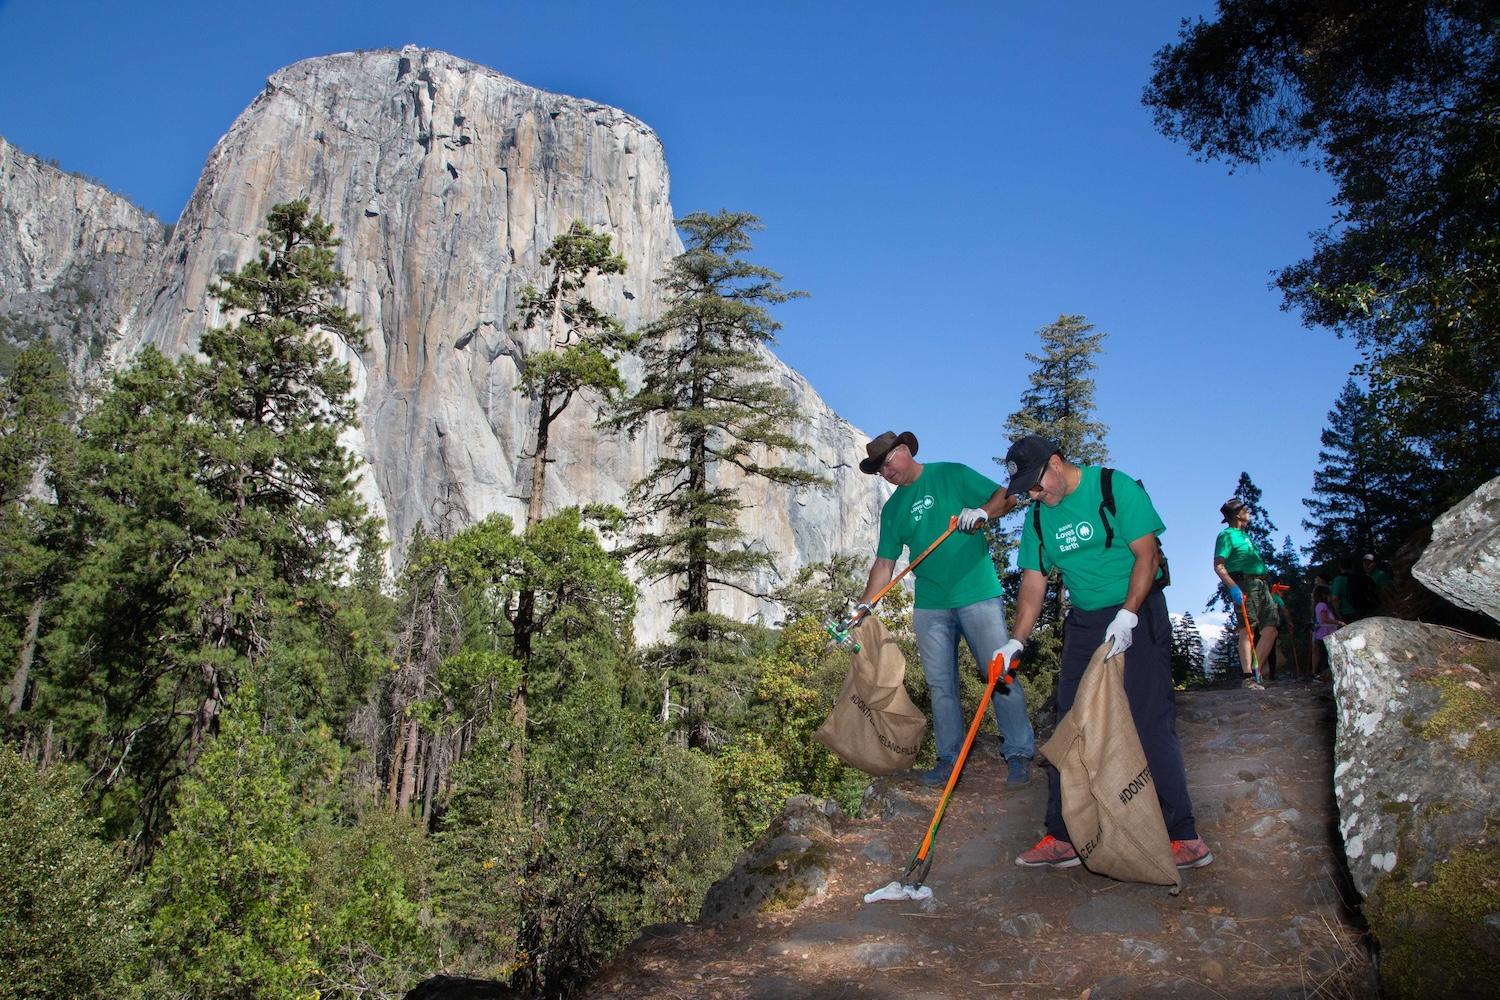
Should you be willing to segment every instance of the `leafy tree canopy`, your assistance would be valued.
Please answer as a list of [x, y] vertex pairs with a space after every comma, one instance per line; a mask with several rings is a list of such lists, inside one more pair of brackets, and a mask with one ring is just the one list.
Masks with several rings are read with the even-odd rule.
[[1307, 157], [1336, 181], [1335, 220], [1315, 238], [1314, 255], [1281, 271], [1276, 283], [1306, 321], [1355, 337], [1365, 353], [1370, 384], [1386, 418], [1446, 472], [1441, 499], [1455, 500], [1500, 470], [1493, 443], [1500, 423], [1500, 237], [1500, 6], [1492, 1], [1220, 0], [1216, 21], [1185, 22], [1177, 43], [1159, 51], [1144, 99], [1164, 135], [1185, 143], [1203, 159], [1257, 165], [1279, 152]]

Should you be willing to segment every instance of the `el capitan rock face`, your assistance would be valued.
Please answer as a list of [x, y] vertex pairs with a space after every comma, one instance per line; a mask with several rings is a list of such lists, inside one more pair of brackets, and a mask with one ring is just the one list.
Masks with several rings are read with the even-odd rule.
[[[276, 203], [304, 196], [344, 242], [338, 261], [350, 280], [347, 304], [368, 330], [368, 348], [359, 355], [340, 349], [355, 375], [363, 428], [347, 443], [368, 462], [364, 491], [399, 552], [413, 527], [455, 510], [463, 523], [498, 511], [523, 520], [529, 487], [530, 401], [516, 392], [518, 359], [538, 334], [511, 330], [520, 290], [543, 279], [538, 259], [575, 219], [610, 235], [628, 271], [593, 282], [588, 294], [631, 329], [657, 316], [662, 308], [654, 281], [682, 247], [674, 230], [662, 144], [644, 123], [613, 108], [528, 87], [486, 68], [441, 53], [411, 48], [313, 58], [278, 71], [212, 151], [197, 187], [161, 251], [147, 253], [113, 338], [112, 357], [125, 358], [149, 342], [172, 355], [193, 349], [202, 331], [225, 321], [208, 290], [218, 275], [251, 259], [267, 211]], [[854, 466], [867, 436], [831, 412], [803, 378], [774, 360], [774, 376], [788, 388], [804, 425], [792, 430], [810, 449], [792, 462], [831, 479], [827, 493], [745, 483], [741, 523], [749, 539], [775, 554], [782, 575], [841, 551], [872, 551], [883, 485]], [[553, 429], [547, 508], [592, 501], [618, 502], [657, 455], [660, 434], [653, 426], [632, 440], [595, 431], [593, 402], [577, 399]], [[638, 630], [646, 639], [662, 634], [670, 618], [665, 584], [645, 589]], [[720, 609], [743, 619], [772, 610], [736, 594]]]

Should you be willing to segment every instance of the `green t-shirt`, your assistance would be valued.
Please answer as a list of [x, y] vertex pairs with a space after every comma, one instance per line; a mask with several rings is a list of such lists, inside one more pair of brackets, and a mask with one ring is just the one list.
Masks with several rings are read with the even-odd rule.
[[1225, 527], [1217, 536], [1214, 554], [1215, 559], [1224, 558], [1226, 570], [1231, 574], [1240, 574], [1245, 573], [1263, 575], [1266, 571], [1266, 566], [1254, 543], [1243, 530], [1232, 527]]
[[[881, 509], [879, 541], [876, 552], [878, 558], [897, 560], [905, 547], [914, 559], [946, 530], [950, 519], [966, 507], [978, 507], [990, 499], [998, 487], [996, 483], [961, 463], [925, 463], [917, 480], [897, 488]], [[1002, 590], [984, 534], [955, 532], [916, 567], [915, 607], [922, 609], [947, 609], [961, 607], [1002, 595]]]
[[[1099, 466], [1084, 466], [1078, 487], [1055, 507], [1040, 506], [1040, 517], [1048, 567], [1058, 568], [1074, 605], [1082, 610], [1099, 610], [1124, 603], [1135, 558], [1128, 543], [1149, 534], [1159, 535], [1166, 529], [1147, 494], [1133, 478], [1117, 470], [1111, 478], [1116, 510], [1115, 515], [1101, 514], [1103, 500]], [[1034, 511], [1026, 511], [1017, 560], [1020, 568], [1042, 571]], [[1114, 535], [1113, 544], [1106, 549], [1106, 531], [1101, 517], [1109, 517]]]

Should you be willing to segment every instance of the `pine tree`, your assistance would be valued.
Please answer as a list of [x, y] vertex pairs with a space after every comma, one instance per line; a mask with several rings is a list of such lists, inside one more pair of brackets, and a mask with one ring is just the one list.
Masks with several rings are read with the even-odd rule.
[[[204, 334], [197, 357], [172, 362], [148, 348], [115, 377], [106, 395], [85, 419], [76, 473], [58, 486], [61, 506], [72, 513], [78, 565], [59, 598], [56, 628], [47, 637], [51, 713], [117, 799], [115, 821], [133, 826], [143, 853], [158, 840], [173, 786], [212, 729], [222, 700], [249, 676], [257, 679], [267, 709], [283, 717], [326, 718], [332, 690], [362, 689], [377, 664], [353, 664], [329, 653], [352, 643], [343, 590], [358, 551], [379, 546], [378, 529], [355, 488], [356, 460], [338, 441], [356, 423], [349, 366], [334, 360], [331, 338], [356, 349], [363, 341], [352, 317], [333, 301], [346, 280], [333, 266], [337, 239], [301, 200], [272, 208], [259, 256], [212, 290], [238, 321]], [[329, 678], [333, 667], [357, 669], [363, 677]]]
[[222, 711], [217, 735], [209, 741], [192, 777], [184, 782], [173, 826], [147, 875], [154, 906], [149, 932], [152, 966], [147, 994], [164, 995], [177, 991], [205, 1000], [249, 998], [311, 1000], [318, 995], [311, 985], [316, 970], [310, 955], [311, 918], [306, 889], [307, 857], [298, 842], [296, 812], [278, 737], [264, 730], [254, 691], [247, 687]]
[[1230, 678], [1239, 678], [1242, 671], [1235, 628], [1231, 625], [1224, 628], [1210, 650], [1206, 661], [1205, 674], [1209, 679]]
[[1352, 380], [1346, 382], [1328, 417], [1328, 424], [1320, 436], [1319, 466], [1313, 477], [1312, 496], [1302, 501], [1310, 514], [1301, 524], [1313, 534], [1307, 551], [1313, 565], [1338, 564], [1355, 553], [1391, 551], [1440, 511], [1435, 508], [1428, 464], [1388, 430], [1373, 402]]
[[1171, 657], [1174, 684], [1181, 686], [1203, 683], [1204, 678], [1205, 659], [1202, 639], [1191, 613], [1185, 613], [1173, 619]]
[[1064, 315], [1036, 332], [1042, 345], [1041, 353], [1027, 353], [1026, 359], [1035, 366], [1029, 378], [1029, 388], [1022, 393], [1018, 407], [1006, 420], [1007, 437], [1012, 440], [1028, 434], [1040, 434], [1055, 442], [1068, 460], [1081, 465], [1105, 464], [1108, 460], [1108, 450], [1104, 442], [1107, 426], [1093, 419], [1095, 386], [1091, 375], [1105, 335], [1079, 315]]
[[[1065, 314], [1036, 332], [1042, 344], [1042, 352], [1025, 355], [1034, 367], [1017, 409], [1006, 418], [1005, 430], [1010, 441], [1028, 434], [1041, 434], [1056, 443], [1068, 460], [1078, 464], [1102, 464], [1108, 461], [1105, 424], [1095, 420], [1095, 385], [1091, 375], [1104, 338], [1083, 316]], [[1060, 575], [1054, 570], [1050, 575], [1047, 595], [1026, 651], [1027, 675], [1037, 689], [1034, 695], [1048, 702], [1060, 667], [1061, 630], [1065, 607]], [[990, 527], [992, 553], [1003, 580], [1008, 611], [1012, 619], [1019, 590], [1019, 572], [1008, 572], [1009, 557], [1024, 533], [1019, 524], [1013, 533], [999, 524]], [[1019, 517], [1031, 517], [1030, 507], [1021, 507]], [[1003, 456], [994, 460], [1003, 465]]]
[[0, 386], [0, 666], [0, 676], [9, 675], [3, 698], [6, 711], [13, 715], [22, 710], [31, 682], [30, 672], [45, 598], [55, 587], [60, 566], [55, 541], [46, 537], [57, 524], [54, 508], [31, 497], [30, 492], [44, 466], [55, 465], [72, 441], [64, 421], [71, 393], [61, 361], [46, 347], [31, 347], [17, 354]]
[[[575, 220], [567, 233], [557, 237], [542, 258], [542, 264], [552, 270], [545, 290], [529, 286], [521, 293], [522, 328], [530, 329], [545, 322], [548, 348], [527, 354], [521, 362], [521, 388], [531, 396], [537, 408], [527, 527], [532, 528], [542, 522], [551, 427], [578, 394], [589, 393], [610, 402], [625, 388], [614, 361], [625, 340], [620, 323], [596, 307], [581, 291], [592, 275], [623, 274], [626, 266], [623, 256], [611, 252], [611, 238]], [[536, 590], [524, 587], [517, 596], [516, 612], [511, 618], [513, 655], [522, 666], [511, 702], [514, 729], [523, 739], [527, 729], [527, 683], [534, 639], [538, 628]]]
[[529, 330], [544, 325], [548, 348], [527, 353], [520, 363], [521, 389], [529, 394], [537, 408], [527, 525], [534, 525], [542, 519], [551, 427], [578, 394], [591, 393], [609, 401], [625, 387], [613, 360], [626, 341], [620, 324], [580, 293], [590, 277], [625, 273], [625, 258], [611, 251], [611, 236], [595, 232], [580, 221], [573, 222], [568, 232], [556, 237], [540, 262], [551, 271], [545, 289], [526, 286], [520, 294], [521, 319], [516, 327]]
[[621, 404], [611, 424], [635, 433], [652, 417], [662, 417], [662, 457], [628, 495], [636, 522], [653, 527], [638, 536], [632, 549], [649, 581], [676, 580], [674, 643], [660, 660], [668, 692], [674, 678], [686, 688], [688, 743], [700, 748], [710, 745], [713, 675], [731, 670], [742, 658], [743, 626], [711, 611], [710, 596], [715, 588], [730, 588], [759, 597], [748, 578], [774, 567], [772, 553], [746, 544], [737, 520], [742, 503], [727, 479], [730, 470], [792, 488], [821, 485], [819, 477], [778, 461], [806, 447], [787, 431], [798, 424], [786, 390], [769, 379], [769, 347], [779, 326], [766, 309], [804, 294], [781, 290], [779, 274], [743, 259], [751, 248], [750, 232], [761, 227], [753, 215], [722, 212], [714, 215], [696, 213], [679, 220], [686, 248], [658, 282], [666, 296], [667, 312], [640, 332], [641, 388]]

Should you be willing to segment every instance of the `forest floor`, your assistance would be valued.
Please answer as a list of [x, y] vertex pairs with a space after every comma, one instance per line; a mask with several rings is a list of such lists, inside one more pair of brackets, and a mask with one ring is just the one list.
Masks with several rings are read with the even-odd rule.
[[1378, 995], [1345, 867], [1332, 788], [1334, 703], [1327, 686], [1289, 682], [1256, 691], [1217, 689], [1178, 693], [1178, 723], [1199, 830], [1216, 856], [1210, 867], [1183, 871], [1183, 891], [1173, 898], [1167, 888], [1116, 882], [1083, 869], [1018, 868], [1012, 859], [1042, 833], [1047, 784], [1040, 768], [1025, 786], [1009, 787], [994, 743], [972, 757], [946, 813], [927, 882], [934, 894], [930, 900], [864, 903], [863, 895], [900, 878], [939, 797], [905, 777], [877, 779], [876, 791], [899, 808], [835, 824], [826, 892], [789, 912], [710, 923], [653, 927], [606, 968], [583, 995], [598, 1000], [725, 998], [756, 1000], [867, 998], [930, 1000], [941, 998], [1358, 998]]

